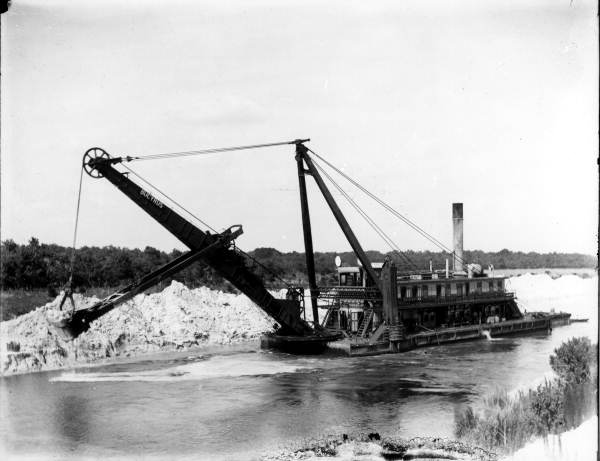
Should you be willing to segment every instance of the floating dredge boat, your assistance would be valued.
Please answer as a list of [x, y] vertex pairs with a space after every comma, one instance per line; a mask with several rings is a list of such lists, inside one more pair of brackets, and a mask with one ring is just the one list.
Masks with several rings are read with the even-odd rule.
[[[67, 336], [73, 338], [88, 329], [91, 322], [127, 300], [199, 260], [211, 267], [243, 293], [277, 322], [278, 330], [261, 338], [261, 346], [296, 353], [320, 353], [330, 344], [350, 355], [361, 355], [403, 351], [417, 347], [485, 337], [551, 330], [553, 324], [568, 323], [570, 314], [522, 314], [517, 305], [514, 294], [506, 290], [504, 276], [485, 273], [479, 264], [466, 264], [463, 258], [463, 207], [461, 203], [453, 203], [454, 249], [448, 252], [452, 259], [452, 270], [447, 258], [444, 270], [434, 270], [430, 263], [429, 270], [399, 270], [391, 258], [375, 263], [370, 261], [324, 181], [324, 175], [352, 205], [357, 205], [331, 177], [312, 155], [336, 171], [444, 250], [448, 249], [306, 146], [307, 139], [288, 142], [135, 157], [112, 157], [103, 149], [91, 148], [84, 155], [82, 168], [93, 178], [105, 178], [191, 250], [90, 307], [75, 310], [67, 317], [49, 320]], [[124, 164], [129, 162], [275, 146], [294, 145], [298, 175], [307, 271], [313, 321], [306, 321], [304, 287], [288, 286], [286, 299], [275, 299], [252, 269], [258, 262], [235, 246], [234, 241], [243, 231], [239, 224], [222, 231], [213, 233], [201, 230], [173, 209], [176, 205], [189, 215], [190, 213]], [[343, 266], [337, 257], [338, 284], [334, 286], [317, 286], [305, 176], [312, 176], [356, 256], [359, 265], [353, 267]], [[387, 235], [376, 224], [374, 229], [392, 248], [397, 255], [403, 255]], [[145, 189], [130, 178], [130, 173], [155, 191]], [[323, 319], [319, 322], [319, 307], [327, 309]], [[359, 208], [371, 225], [372, 220]], [[163, 200], [168, 200], [174, 205], [168, 206]]]
[[514, 293], [506, 290], [506, 276], [496, 275], [491, 267], [489, 275], [485, 273], [479, 264], [463, 264], [463, 203], [454, 203], [452, 208], [453, 216], [454, 244], [452, 270], [447, 259], [443, 270], [398, 271], [393, 263], [371, 263], [372, 270], [382, 282], [382, 291], [378, 289], [363, 266], [341, 267], [339, 257], [336, 261], [338, 278], [338, 286], [321, 288], [320, 297], [329, 302], [323, 325], [331, 330], [342, 332], [349, 340], [336, 345], [352, 355], [405, 351], [412, 348], [486, 337], [494, 337], [538, 331], [551, 331], [552, 327], [570, 323], [570, 313], [535, 313], [523, 314], [518, 307]]

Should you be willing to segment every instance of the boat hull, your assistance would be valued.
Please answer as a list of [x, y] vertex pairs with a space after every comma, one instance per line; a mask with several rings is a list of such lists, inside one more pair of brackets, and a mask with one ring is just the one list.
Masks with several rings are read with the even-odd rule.
[[341, 339], [342, 335], [341, 333], [332, 332], [330, 333], [306, 336], [291, 336], [272, 334], [266, 334], [261, 337], [261, 349], [274, 349], [289, 353], [298, 354], [306, 354], [310, 355], [323, 353], [327, 347], [328, 343]]
[[552, 329], [552, 321], [549, 316], [544, 318], [532, 319], [523, 319], [487, 324], [475, 325], [453, 328], [440, 329], [433, 331], [408, 335], [397, 341], [382, 341], [371, 343], [366, 339], [361, 341], [356, 338], [332, 343], [331, 347], [337, 349], [350, 356], [361, 356], [403, 352], [419, 348], [473, 340], [480, 340], [486, 338], [494, 338], [511, 335], [544, 334], [550, 333]]

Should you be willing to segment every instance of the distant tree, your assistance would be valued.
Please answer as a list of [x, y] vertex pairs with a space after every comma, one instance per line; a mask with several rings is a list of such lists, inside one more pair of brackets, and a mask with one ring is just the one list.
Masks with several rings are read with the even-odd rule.
[[[142, 250], [106, 246], [101, 248], [84, 246], [75, 250], [75, 260], [73, 278], [75, 285], [81, 287], [116, 287], [157, 269], [168, 261], [181, 255], [182, 251], [174, 250], [168, 253], [149, 246]], [[1, 242], [0, 267], [0, 283], [3, 288], [45, 288], [50, 284], [60, 286], [68, 280], [71, 268], [71, 248], [51, 244], [41, 244], [38, 239], [32, 237], [26, 245], [18, 244], [9, 239]], [[504, 249], [496, 254], [477, 250], [465, 251], [465, 260], [478, 263], [485, 267], [491, 263], [498, 269], [506, 268], [563, 267], [596, 267], [597, 259], [591, 255], [554, 253], [546, 254], [515, 252]], [[282, 286], [281, 278], [297, 284], [307, 284], [305, 254], [298, 252], [283, 253], [273, 248], [259, 248], [248, 253], [261, 264], [247, 261], [252, 270], [270, 286], [278, 288]], [[452, 259], [449, 254], [440, 252], [407, 250], [401, 253], [397, 252], [383, 253], [376, 251], [367, 251], [367, 255], [372, 262], [382, 262], [387, 257], [391, 258], [401, 270], [428, 269], [431, 261], [435, 269], [444, 269], [446, 259]], [[315, 268], [320, 284], [333, 284], [336, 278], [335, 256], [339, 255], [344, 266], [357, 266], [357, 259], [352, 251], [340, 252], [315, 252]], [[196, 262], [172, 278], [192, 286], [203, 285], [226, 288], [223, 278], [202, 262]]]
[[17, 244], [12, 240], [7, 240], [2, 242], [0, 254], [1, 258], [0, 270], [1, 284], [3, 288], [18, 288], [22, 280], [21, 272], [23, 264], [22, 263], [21, 246]]

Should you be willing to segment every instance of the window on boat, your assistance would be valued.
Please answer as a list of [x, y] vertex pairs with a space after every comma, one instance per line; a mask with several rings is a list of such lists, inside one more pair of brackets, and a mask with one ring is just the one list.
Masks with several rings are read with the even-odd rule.
[[450, 284], [446, 284], [445, 287], [445, 295], [448, 296], [451, 294], [451, 286]]
[[461, 284], [457, 284], [456, 287], [457, 294], [458, 296], [462, 296], [463, 292], [463, 285]]
[[481, 293], [482, 291], [482, 282], [477, 282], [476, 287], [478, 293]]
[[412, 297], [418, 297], [418, 288], [417, 286], [413, 286], [412, 289]]
[[422, 288], [422, 297], [427, 297], [428, 295], [428, 285], [423, 285]]
[[406, 297], [406, 288], [407, 287], [403, 286], [400, 289], [400, 298], [402, 299]]

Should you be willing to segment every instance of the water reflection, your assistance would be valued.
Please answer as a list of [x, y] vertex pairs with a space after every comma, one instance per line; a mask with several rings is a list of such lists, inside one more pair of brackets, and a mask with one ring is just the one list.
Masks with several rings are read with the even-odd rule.
[[69, 394], [57, 398], [53, 413], [54, 421], [54, 426], [65, 440], [70, 442], [74, 445], [88, 442], [90, 423], [92, 416], [88, 410], [88, 402], [87, 398], [77, 395]]

